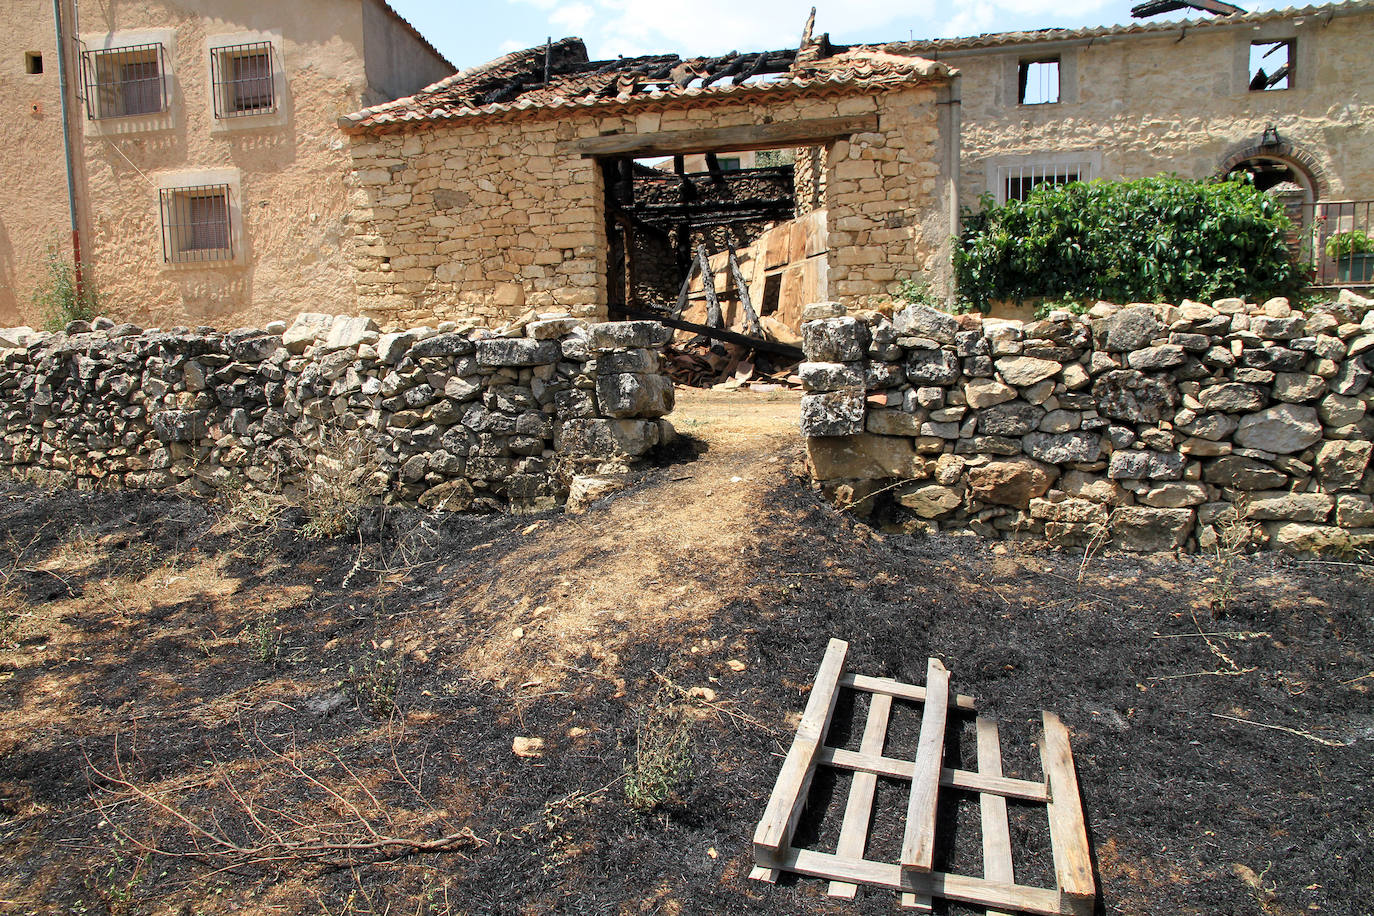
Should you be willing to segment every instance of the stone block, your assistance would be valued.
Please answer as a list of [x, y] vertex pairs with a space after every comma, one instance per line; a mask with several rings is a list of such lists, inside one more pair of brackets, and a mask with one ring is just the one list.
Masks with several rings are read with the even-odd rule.
[[1323, 522], [1328, 518], [1335, 506], [1335, 497], [1325, 493], [1296, 493], [1288, 491], [1260, 491], [1252, 494], [1247, 506], [1246, 519], [1265, 521], [1275, 520], [1311, 522]]
[[1124, 550], [1140, 552], [1168, 551], [1184, 547], [1193, 529], [1195, 513], [1192, 508], [1157, 508], [1133, 506], [1117, 508], [1111, 515], [1111, 544]]
[[832, 362], [806, 362], [799, 364], [798, 373], [806, 391], [819, 392], [834, 391], [847, 388], [864, 388], [865, 378], [858, 365]]
[[1003, 381], [1012, 386], [1021, 387], [1031, 386], [1055, 376], [1063, 367], [1057, 361], [1025, 356], [1009, 356], [995, 360], [995, 366]]
[[1196, 483], [1175, 482], [1153, 487], [1137, 495], [1138, 502], [1145, 506], [1155, 508], [1181, 508], [1200, 505], [1207, 501], [1207, 489], [1204, 485]]
[[1096, 461], [1101, 453], [1100, 436], [1080, 431], [1071, 433], [1055, 434], [1036, 432], [1027, 434], [1021, 441], [1023, 451], [1031, 457], [1049, 464], [1082, 463], [1090, 463]]
[[[632, 373], [618, 373], [609, 375], [598, 375], [596, 382], [597, 397], [602, 413], [615, 418], [657, 418], [670, 413], [674, 406], [674, 390], [672, 381], [667, 376]], [[478, 359], [480, 363], [482, 356], [479, 345]]]
[[1374, 443], [1364, 440], [1325, 441], [1317, 451], [1315, 465], [1323, 486], [1327, 490], [1357, 489], [1369, 464]]
[[450, 358], [464, 356], [474, 353], [478, 345], [461, 332], [449, 332], [432, 336], [413, 344], [408, 354], [414, 360], [429, 358]]
[[1302, 451], [1320, 440], [1322, 436], [1322, 427], [1315, 408], [1290, 404], [1283, 404], [1242, 417], [1234, 435], [1234, 443], [1245, 448], [1258, 449], [1278, 454], [1289, 454]]
[[1107, 352], [1122, 353], [1138, 350], [1160, 335], [1163, 328], [1154, 309], [1146, 305], [1123, 308], [1110, 316], [1093, 322], [1095, 335]]
[[1250, 457], [1236, 456], [1227, 456], [1218, 459], [1205, 468], [1203, 476], [1206, 481], [1226, 488], [1254, 491], [1271, 489], [1283, 486], [1288, 480], [1288, 476], [1270, 465]]
[[964, 384], [964, 392], [969, 408], [980, 409], [1013, 400], [1018, 396], [1016, 390], [1010, 386], [991, 379], [971, 379]]
[[909, 438], [861, 434], [852, 436], [808, 438], [806, 442], [807, 455], [813, 476], [818, 480], [851, 479], [867, 480], [888, 478], [913, 479], [925, 477], [925, 461], [917, 455]]
[[915, 415], [901, 410], [881, 409], [869, 409], [865, 422], [865, 431], [878, 435], [914, 437], [920, 435], [922, 423]]
[[586, 329], [588, 336], [589, 347], [593, 350], [601, 350], [619, 348], [660, 348], [672, 339], [673, 330], [656, 321], [623, 321], [621, 322], [603, 322], [589, 325]]
[[335, 316], [319, 313], [300, 313], [283, 335], [283, 343], [289, 352], [296, 354], [302, 353], [311, 345], [326, 338]]
[[1178, 388], [1169, 376], [1151, 377], [1136, 369], [1119, 369], [1104, 372], [1093, 383], [1092, 394], [1098, 409], [1105, 416], [1134, 423], [1153, 423], [1172, 416], [1180, 400]]
[[1374, 498], [1368, 495], [1343, 493], [1336, 496], [1336, 512], [1335, 517], [1337, 524], [1344, 528], [1365, 528], [1374, 527]]
[[943, 386], [953, 384], [960, 375], [959, 359], [952, 351], [941, 349], [916, 349], [908, 352], [904, 366], [907, 379], [915, 386]]
[[[525, 367], [557, 362], [561, 352], [557, 341], [525, 338], [494, 338], [476, 341], [476, 358], [479, 365], [487, 367]], [[418, 349], [431, 341], [424, 341], [414, 349]]]
[[836, 317], [807, 322], [802, 325], [803, 348], [808, 360], [818, 362], [855, 362], [864, 359], [870, 340], [869, 328], [852, 317]]
[[939, 484], [928, 484], [908, 489], [900, 490], [896, 498], [898, 503], [912, 511], [921, 518], [930, 519], [945, 515], [959, 508], [963, 502], [963, 495], [960, 489]]
[[606, 459], [641, 456], [660, 443], [663, 436], [662, 421], [635, 419], [576, 418], [564, 421], [559, 427], [555, 436], [555, 450], [575, 458], [596, 458]]
[[1058, 474], [1056, 468], [1028, 459], [1017, 459], [1008, 461], [996, 461], [968, 470], [967, 477], [971, 496], [981, 502], [1027, 508], [1031, 499], [1042, 496], [1048, 491]]
[[331, 324], [324, 345], [331, 350], [355, 348], [364, 343], [372, 343], [378, 340], [378, 326], [371, 318], [360, 316], [356, 317], [336, 316]]
[[895, 313], [892, 320], [894, 330], [898, 335], [926, 338], [942, 344], [954, 344], [961, 326], [957, 317], [927, 306], [914, 304]]

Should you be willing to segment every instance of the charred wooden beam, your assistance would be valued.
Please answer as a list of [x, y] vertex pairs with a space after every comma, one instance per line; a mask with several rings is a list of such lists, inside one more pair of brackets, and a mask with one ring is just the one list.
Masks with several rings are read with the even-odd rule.
[[707, 326], [668, 316], [658, 312], [648, 311], [626, 306], [619, 309], [626, 317], [657, 321], [671, 328], [693, 332], [709, 338], [737, 344], [759, 351], [782, 356], [792, 360], [801, 361], [806, 357], [801, 349], [788, 345], [719, 328]]

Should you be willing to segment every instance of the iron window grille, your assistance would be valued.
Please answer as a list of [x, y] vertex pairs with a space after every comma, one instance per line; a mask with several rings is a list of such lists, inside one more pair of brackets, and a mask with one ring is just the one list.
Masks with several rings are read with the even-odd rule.
[[1060, 164], [1033, 164], [999, 167], [999, 188], [1001, 192], [999, 204], [1014, 200], [1023, 202], [1035, 187], [1044, 184], [1060, 185], [1078, 181], [1091, 180], [1091, 165], [1087, 162], [1072, 162]]
[[169, 110], [164, 47], [160, 42], [118, 48], [84, 51], [82, 55], [82, 77], [88, 119], [95, 120], [161, 113]]
[[277, 107], [274, 82], [273, 51], [271, 42], [255, 42], [214, 48], [211, 57], [212, 78], [215, 118], [222, 119], [250, 116], [274, 112]]
[[230, 190], [226, 183], [162, 189], [160, 193], [164, 263], [184, 263], [233, 260], [233, 252], [229, 202]]

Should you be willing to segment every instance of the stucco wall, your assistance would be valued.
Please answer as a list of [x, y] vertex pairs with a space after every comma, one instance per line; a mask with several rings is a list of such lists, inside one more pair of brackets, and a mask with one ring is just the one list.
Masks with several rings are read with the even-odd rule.
[[[1374, 198], [1374, 72], [1369, 65], [1369, 47], [1374, 28], [1374, 13], [1325, 20], [1321, 17], [1235, 28], [1192, 28], [1151, 36], [1108, 37], [1068, 46], [1045, 42], [1013, 46], [999, 52], [917, 51], [943, 60], [962, 71], [963, 150], [961, 203], [972, 206], [988, 187], [989, 158], [1078, 151], [1100, 154], [1100, 178], [1135, 178], [1169, 171], [1196, 178], [1214, 175], [1229, 152], [1257, 142], [1268, 124], [1276, 126], [1282, 138], [1314, 156], [1328, 181], [1322, 192], [1325, 199]], [[1249, 42], [1254, 41], [1296, 38], [1296, 75], [1291, 90], [1259, 92], [1247, 90]], [[1017, 61], [1047, 53], [1061, 54], [1061, 102], [1041, 105], [1019, 105], [1016, 95]]]
[[362, 105], [368, 106], [410, 95], [453, 74], [455, 70], [412, 32], [400, 24], [379, 0], [362, 0], [366, 75], [368, 90]]
[[[0, 0], [0, 19], [6, 31], [5, 52], [0, 55], [0, 109], [7, 114], [2, 127], [5, 154], [0, 157], [0, 223], [0, 322], [15, 324], [31, 322], [30, 296], [44, 275], [44, 254], [49, 245], [57, 247], [70, 261], [70, 239], [64, 167], [58, 69], [52, 5], [28, 0]], [[32, 51], [43, 54], [44, 73], [30, 76], [26, 71], [25, 53]]]
[[[405, 93], [423, 86], [447, 69], [394, 19], [384, 15], [364, 19], [364, 0], [306, 0], [275, 4], [257, 0], [181, 2], [122, 2], [81, 5], [80, 35], [88, 48], [125, 46], [143, 41], [162, 41], [166, 52], [170, 109], [166, 114], [90, 121], [78, 104], [75, 123], [85, 256], [106, 313], [156, 326], [259, 324], [287, 310], [354, 311], [351, 269], [341, 249], [347, 210], [347, 155], [335, 121], [377, 95], [368, 88], [365, 44], [399, 53], [380, 68]], [[7, 147], [0, 193], [0, 312], [8, 323], [38, 325], [44, 318], [27, 305], [31, 288], [41, 277], [44, 245], [68, 239], [51, 3], [44, 0], [5, 0], [5, 22], [45, 55], [43, 76], [23, 76], [23, 48], [5, 57], [0, 96], [10, 106], [28, 108], [30, 96], [41, 91], [43, 113], [3, 126]], [[169, 266], [163, 259], [159, 188], [196, 184], [204, 179], [232, 185], [233, 261]], [[234, 41], [272, 41], [278, 74], [278, 112], [239, 119], [215, 119], [211, 102], [210, 45]]]
[[649, 133], [877, 113], [880, 130], [833, 143], [826, 160], [831, 247], [831, 293], [843, 297], [887, 294], [912, 271], [936, 269], [947, 257], [947, 225], [932, 229], [927, 215], [943, 212], [939, 160], [942, 153], [935, 88], [916, 87], [879, 95], [744, 101], [634, 113], [555, 113], [509, 121], [465, 120], [453, 126], [352, 137], [352, 259], [362, 311], [393, 327], [438, 318], [475, 316], [495, 322], [531, 307], [563, 307], [583, 317], [607, 314], [607, 252], [603, 208], [604, 186], [596, 163], [559, 146], [566, 141], [612, 133]]

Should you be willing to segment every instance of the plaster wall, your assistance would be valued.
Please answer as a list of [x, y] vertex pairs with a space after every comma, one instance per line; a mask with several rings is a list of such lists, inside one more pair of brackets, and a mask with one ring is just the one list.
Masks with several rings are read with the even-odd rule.
[[578, 316], [605, 317], [608, 308], [604, 184], [596, 161], [566, 149], [567, 141], [613, 133], [653, 133], [877, 113], [879, 129], [830, 144], [825, 160], [826, 194], [830, 217], [830, 291], [838, 297], [886, 296], [912, 272], [936, 270], [947, 261], [948, 225], [929, 214], [944, 214], [940, 156], [945, 155], [934, 87], [916, 87], [876, 94], [761, 100], [724, 100], [709, 106], [696, 101], [664, 110], [578, 113], [559, 111], [507, 121], [466, 119], [451, 126], [352, 136], [351, 256], [362, 311], [387, 326], [472, 316], [495, 323], [531, 308], [567, 308]]
[[[6, 155], [0, 157], [0, 233], [0, 322], [11, 324], [32, 323], [30, 297], [44, 275], [45, 252], [52, 246], [70, 261], [70, 235], [62, 147], [61, 102], [52, 4], [21, 0], [0, 0], [0, 20], [5, 26], [6, 36], [0, 56], [0, 108], [6, 115], [1, 132]], [[43, 73], [28, 74], [25, 55], [30, 52], [42, 54]]]
[[[1094, 156], [1094, 177], [1131, 179], [1170, 171], [1193, 179], [1216, 175], [1228, 154], [1257, 143], [1268, 125], [1276, 126], [1282, 139], [1313, 157], [1324, 179], [1319, 191], [1324, 199], [1374, 198], [1374, 73], [1368, 65], [1374, 12], [1337, 18], [1309, 17], [1242, 27], [1183, 28], [1154, 36], [1111, 36], [1075, 43], [1036, 42], [990, 51], [917, 52], [943, 60], [962, 71], [963, 152], [960, 203], [975, 206], [980, 194], [996, 186], [996, 164], [1038, 163], [1055, 154], [1080, 153]], [[1295, 73], [1290, 90], [1250, 91], [1247, 87], [1250, 42], [1285, 39], [1296, 40]], [[1057, 53], [1061, 58], [1061, 102], [1022, 106], [1017, 99], [1017, 63]]]
[[[414, 92], [447, 68], [393, 18], [364, 13], [364, 0], [302, 0], [284, 5], [252, 0], [111, 0], [81, 6], [80, 37], [86, 48], [99, 49], [155, 41], [163, 43], [169, 104], [162, 114], [90, 120], [80, 102], [74, 106], [85, 257], [105, 314], [159, 326], [260, 324], [287, 310], [354, 311], [354, 294], [342, 244], [347, 216], [347, 154], [335, 120], [380, 94], [368, 81], [370, 71], [396, 92]], [[6, 280], [0, 302], [6, 321], [37, 326], [44, 318], [28, 305], [28, 291], [41, 277], [43, 248], [53, 238], [66, 242], [66, 207], [51, 4], [38, 0], [6, 0], [6, 23], [34, 30], [33, 42], [44, 41], [45, 75], [25, 77], [52, 97], [31, 133], [6, 126], [7, 143], [22, 144], [1, 168], [17, 173], [0, 191], [0, 268]], [[233, 259], [180, 265], [165, 263], [158, 189], [193, 185], [205, 174], [229, 175]], [[211, 47], [231, 42], [272, 42], [278, 107], [274, 113], [216, 120], [212, 104]], [[25, 101], [7, 78], [0, 96], [15, 104]], [[368, 47], [393, 55], [374, 68], [367, 63]], [[0, 64], [7, 72], [23, 66], [23, 54], [13, 52]]]

